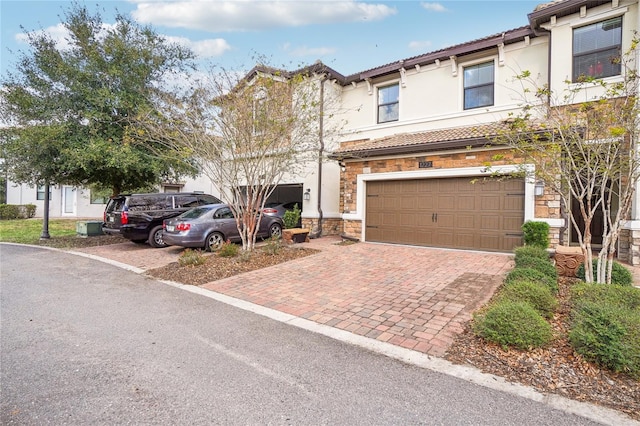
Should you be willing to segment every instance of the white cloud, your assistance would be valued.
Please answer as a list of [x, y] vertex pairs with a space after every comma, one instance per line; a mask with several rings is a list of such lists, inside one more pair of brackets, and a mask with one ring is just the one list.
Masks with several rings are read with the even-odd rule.
[[375, 4], [352, 0], [329, 1], [321, 0], [310, 1], [254, 0], [214, 0], [166, 1], [151, 2], [147, 0], [134, 0], [137, 4], [137, 9], [132, 12], [132, 16], [139, 22], [166, 26], [217, 32], [249, 31], [283, 27], [295, 27], [307, 25], [381, 20], [397, 13], [396, 9], [383, 4]]
[[408, 45], [408, 47], [412, 50], [424, 50], [428, 49], [432, 46], [432, 42], [430, 41], [411, 41]]
[[438, 12], [446, 12], [448, 11], [442, 4], [438, 3], [430, 3], [424, 2], [420, 4], [423, 8], [429, 11]]
[[[166, 40], [170, 42], [179, 44], [190, 49], [201, 58], [207, 58], [221, 56], [232, 47], [222, 38], [199, 40], [201, 41], [193, 41], [183, 37], [165, 36]], [[36, 34], [44, 32], [55, 42], [58, 49], [65, 50], [70, 47], [68, 40], [69, 34], [65, 26], [61, 22], [55, 26], [52, 26], [45, 29], [34, 32]], [[15, 36], [16, 41], [23, 43], [28, 43], [28, 36], [24, 33], [20, 33]], [[113, 28], [113, 24], [103, 24], [103, 30], [102, 34], [104, 35], [108, 29]]]
[[199, 57], [204, 59], [205, 58], [217, 57], [222, 55], [227, 51], [231, 49], [231, 47], [226, 40], [221, 38], [200, 40], [201, 41], [192, 41], [184, 37], [176, 37], [166, 36], [167, 41], [179, 44], [190, 49]]

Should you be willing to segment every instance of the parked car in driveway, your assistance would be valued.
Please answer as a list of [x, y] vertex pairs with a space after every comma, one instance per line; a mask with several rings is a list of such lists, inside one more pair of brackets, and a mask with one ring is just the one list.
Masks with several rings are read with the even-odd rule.
[[[210, 251], [216, 250], [226, 241], [237, 242], [241, 240], [235, 219], [230, 208], [227, 204], [213, 204], [194, 208], [176, 217], [164, 221], [164, 228], [163, 239], [166, 244], [192, 248], [203, 248]], [[281, 237], [283, 225], [282, 219], [275, 216], [262, 215], [257, 235], [262, 238]]]
[[[280, 202], [270, 202], [266, 203], [263, 209], [263, 215], [276, 216], [284, 219], [284, 214], [288, 211], [293, 211], [296, 205], [298, 205], [298, 208], [301, 209], [301, 203], [293, 201], [295, 202], [282, 203]], [[297, 228], [301, 226], [301, 219], [298, 220]]]
[[194, 192], [184, 193], [157, 193], [123, 194], [110, 198], [105, 208], [104, 217], [103, 232], [107, 234], [120, 234], [125, 238], [137, 243], [147, 243], [153, 248], [166, 247], [162, 237], [164, 220], [177, 216], [197, 206], [217, 203], [221, 203], [220, 199], [208, 194]]

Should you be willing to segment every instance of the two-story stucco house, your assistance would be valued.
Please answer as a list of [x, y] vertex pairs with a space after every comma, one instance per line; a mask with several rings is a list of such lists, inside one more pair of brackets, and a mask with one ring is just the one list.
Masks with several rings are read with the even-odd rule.
[[[286, 177], [272, 197], [273, 201], [301, 201], [304, 226], [323, 234], [344, 234], [361, 240], [451, 248], [509, 252], [522, 242], [522, 224], [528, 220], [546, 221], [551, 227], [551, 245], [576, 243], [561, 210], [559, 197], [525, 179], [487, 180], [486, 164], [498, 153], [504, 154], [500, 163], [493, 162], [492, 171], [507, 174], [515, 171], [518, 160], [500, 146], [488, 146], [510, 114], [521, 111], [521, 88], [512, 78], [526, 69], [553, 90], [559, 90], [578, 75], [590, 71], [581, 67], [582, 59], [630, 49], [635, 30], [640, 29], [638, 0], [561, 0], [541, 4], [527, 16], [529, 25], [509, 30], [497, 28], [495, 35], [387, 64], [346, 77], [319, 62], [301, 71], [316, 81], [320, 99], [337, 99], [339, 113], [325, 119], [346, 122], [337, 135], [319, 136], [317, 161], [309, 161], [301, 174]], [[640, 265], [640, 191], [636, 191], [633, 209], [618, 246], [619, 259]], [[217, 195], [217, 191], [201, 180], [178, 183], [181, 190], [201, 190]], [[619, 67], [605, 66], [597, 75], [611, 82], [621, 78]], [[61, 187], [60, 209], [67, 209], [68, 190]], [[26, 203], [16, 199], [9, 184], [8, 203]], [[173, 183], [162, 190], [173, 190]], [[590, 43], [575, 43], [579, 38]], [[77, 206], [76, 213], [87, 211]]]
[[[570, 230], [566, 231], [558, 197], [536, 189], [534, 183], [525, 179], [483, 180], [487, 172], [485, 165], [501, 151], [504, 159], [492, 169], [507, 174], [512, 171], [516, 160], [498, 146], [487, 147], [505, 119], [519, 108], [518, 88], [512, 77], [526, 69], [538, 77], [554, 91], [585, 70], [579, 70], [580, 56], [606, 55], [611, 51], [622, 52], [630, 48], [634, 32], [639, 28], [638, 1], [599, 1], [566, 0], [542, 4], [528, 15], [530, 25], [498, 33], [492, 36], [381, 66], [344, 78], [342, 95], [343, 109], [349, 114], [341, 145], [333, 154], [343, 167], [339, 191], [344, 233], [362, 240], [464, 249], [508, 251], [521, 244], [521, 225], [528, 220], [546, 221], [551, 225], [551, 245], [574, 243]], [[635, 205], [618, 247], [619, 257], [633, 264], [640, 264], [640, 198], [636, 190]], [[608, 66], [598, 75], [611, 80], [620, 79], [620, 67]], [[577, 37], [590, 37], [592, 51], [578, 50]]]

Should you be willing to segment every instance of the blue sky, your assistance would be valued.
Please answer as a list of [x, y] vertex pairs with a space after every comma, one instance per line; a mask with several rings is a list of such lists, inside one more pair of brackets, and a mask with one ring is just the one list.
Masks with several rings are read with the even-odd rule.
[[[381, 65], [505, 31], [529, 24], [527, 16], [541, 1], [516, 1], [467, 0], [434, 2], [426, 1], [389, 1], [325, 0], [313, 1], [291, 0], [221, 0], [161, 1], [156, 0], [106, 1], [80, 2], [94, 12], [98, 2], [104, 23], [113, 23], [115, 11], [129, 15], [142, 24], [150, 24], [158, 33], [190, 46], [205, 61], [231, 68], [252, 66], [253, 53], [267, 57], [270, 64], [291, 69], [320, 60], [345, 76]], [[1, 50], [1, 75], [10, 70], [17, 57], [13, 52], [29, 49], [23, 41], [21, 26], [30, 31], [43, 29], [61, 38], [60, 18], [71, 6], [71, 1], [21, 0], [0, 0]]]

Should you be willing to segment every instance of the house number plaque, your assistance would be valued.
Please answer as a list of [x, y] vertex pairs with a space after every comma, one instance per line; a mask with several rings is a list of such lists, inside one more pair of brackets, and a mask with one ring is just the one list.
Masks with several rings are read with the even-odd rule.
[[420, 168], [429, 168], [433, 167], [433, 165], [432, 161], [419, 161], [418, 166]]

